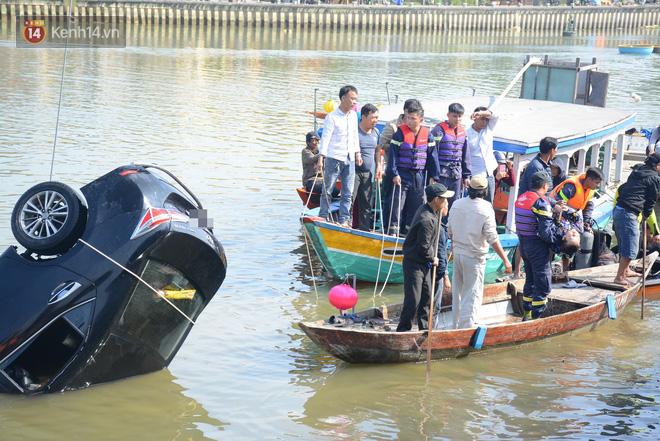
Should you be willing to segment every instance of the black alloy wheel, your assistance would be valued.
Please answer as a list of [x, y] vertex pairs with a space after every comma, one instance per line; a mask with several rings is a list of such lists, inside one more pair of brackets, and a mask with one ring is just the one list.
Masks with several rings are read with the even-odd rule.
[[87, 210], [81, 198], [75, 190], [68, 186], [58, 182], [51, 181], [38, 184], [26, 191], [17, 202], [12, 213], [11, 223], [12, 231], [17, 241], [29, 251], [42, 255], [56, 255], [65, 253], [73, 246], [83, 233], [85, 226], [87, 214]]

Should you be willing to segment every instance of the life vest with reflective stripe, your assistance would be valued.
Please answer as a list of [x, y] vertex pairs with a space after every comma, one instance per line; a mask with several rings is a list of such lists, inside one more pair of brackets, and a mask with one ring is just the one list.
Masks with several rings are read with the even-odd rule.
[[459, 124], [456, 129], [452, 128], [446, 121], [440, 124], [444, 134], [442, 138], [436, 138], [436, 149], [437, 147], [439, 161], [441, 165], [448, 165], [452, 163], [457, 163], [462, 160], [463, 152], [463, 148], [466, 138], [466, 133], [463, 127]]
[[556, 199], [564, 185], [568, 183], [573, 183], [576, 189], [576, 193], [571, 199], [567, 200], [567, 204], [571, 207], [577, 210], [583, 210], [591, 199], [595, 191], [584, 189], [582, 181], [586, 178], [586, 174], [582, 174], [568, 179], [559, 184], [552, 192], [552, 198]]
[[398, 167], [414, 171], [420, 171], [424, 170], [428, 156], [428, 152], [429, 144], [428, 140], [429, 136], [429, 130], [426, 126], [421, 126], [416, 137], [407, 125], [401, 125], [400, 129], [404, 135], [404, 139], [399, 148], [399, 152]]
[[522, 236], [537, 236], [538, 221], [537, 217], [532, 208], [535, 202], [540, 198], [542, 198], [548, 202], [548, 199], [534, 191], [527, 191], [518, 198], [515, 203], [515, 216], [516, 232]]

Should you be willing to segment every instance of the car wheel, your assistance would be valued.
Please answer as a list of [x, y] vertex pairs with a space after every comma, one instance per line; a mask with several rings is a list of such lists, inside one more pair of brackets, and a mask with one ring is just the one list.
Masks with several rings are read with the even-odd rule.
[[11, 222], [12, 231], [17, 241], [28, 250], [35, 253], [45, 255], [54, 255], [61, 254], [69, 250], [76, 242], [84, 230], [87, 216], [87, 210], [80, 197], [70, 186], [57, 182], [43, 182], [31, 188], [23, 194], [14, 207]]

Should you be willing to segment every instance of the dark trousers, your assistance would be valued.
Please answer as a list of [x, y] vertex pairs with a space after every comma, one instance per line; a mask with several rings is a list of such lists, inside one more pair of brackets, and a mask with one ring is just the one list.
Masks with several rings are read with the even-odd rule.
[[455, 200], [461, 198], [462, 182], [462, 169], [459, 163], [457, 166], [452, 167], [440, 166], [439, 177], [439, 183], [445, 186], [449, 191], [454, 191], [454, 195], [448, 199], [449, 209]]
[[389, 225], [388, 234], [406, 233], [408, 224], [411, 223], [417, 210], [424, 202], [424, 185], [420, 180], [416, 180], [411, 183], [402, 181], [400, 186], [393, 187], [393, 195], [392, 214]]
[[381, 214], [381, 224], [383, 229], [386, 231], [390, 223], [390, 209], [392, 201], [392, 195], [393, 185], [392, 178], [384, 176], [382, 181], [381, 192], [382, 193], [381, 198], [382, 203]]
[[551, 291], [552, 274], [550, 258], [550, 250], [548, 244], [537, 237], [529, 237], [519, 236], [521, 253], [523, 259], [526, 278], [523, 290], [523, 309], [526, 311], [531, 311], [532, 317], [535, 319], [540, 317], [547, 307], [547, 297]]
[[418, 326], [420, 330], [428, 329], [431, 287], [431, 271], [427, 264], [423, 264], [412, 262], [404, 257], [403, 262], [404, 288], [404, 302], [399, 324], [397, 328], [397, 332], [401, 332], [408, 331], [412, 329], [414, 317], [417, 315], [418, 321]]
[[[372, 175], [370, 171], [364, 172], [356, 170], [355, 175], [355, 183], [353, 193], [353, 203], [357, 205], [357, 209], [353, 211], [354, 218], [357, 217], [358, 225], [359, 229], [365, 231], [370, 231], [372, 187]], [[354, 228], [355, 226], [355, 218], [354, 220]]]

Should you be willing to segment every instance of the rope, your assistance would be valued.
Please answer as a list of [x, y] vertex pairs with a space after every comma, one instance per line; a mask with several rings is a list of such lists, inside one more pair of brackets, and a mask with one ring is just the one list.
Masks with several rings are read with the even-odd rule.
[[[318, 306], [318, 294], [317, 287], [315, 282], [314, 269], [308, 243], [308, 236], [311, 242], [311, 237], [309, 237], [309, 233], [306, 227], [303, 222], [303, 229], [304, 233], [306, 250], [309, 262], [312, 280], [316, 298], [316, 303]], [[306, 214], [313, 190], [314, 185], [312, 186], [312, 191], [309, 192], [309, 195], [302, 214], [303, 218]], [[314, 180], [314, 184], [315, 184], [320, 172], [317, 170]]]
[[[303, 230], [305, 234], [305, 241], [306, 249], [310, 267], [311, 275], [312, 280], [316, 298], [316, 303], [318, 306], [318, 296], [317, 287], [315, 282], [314, 269], [310, 252], [307, 239], [309, 235], [309, 234], [306, 227], [303, 222]], [[311, 242], [311, 237], [309, 239]]]
[[[325, 180], [325, 176], [324, 174], [323, 185], [323, 190], [324, 196], [328, 206], [328, 214], [330, 217], [330, 221], [334, 223], [334, 218], [332, 214], [330, 205], [330, 201], [328, 197], [327, 192]], [[324, 162], [324, 166], [325, 168], [325, 164]]]
[[52, 181], [53, 172], [56, 148], [57, 137], [59, 124], [61, 104], [62, 100], [63, 86], [65, 71], [66, 61], [68, 46], [70, 25], [73, 18], [72, 15], [72, 4], [73, 0], [70, 0], [68, 15], [67, 26], [67, 33], [65, 43], [61, 80], [56, 122], [51, 163], [50, 171], [49, 180]]
[[[395, 245], [387, 276], [384, 282], [381, 290], [378, 294], [378, 297], [382, 295], [389, 279], [393, 266], [395, 260], [399, 237], [400, 231], [400, 227], [397, 231]], [[394, 187], [394, 191], [392, 195], [392, 204], [393, 206], [394, 195], [395, 190], [396, 192], [396, 187], [399, 187], [399, 224], [401, 220], [401, 201], [402, 193], [400, 184], [398, 184]], [[384, 248], [385, 234], [383, 234], [381, 249], [381, 257]], [[379, 273], [380, 271], [380, 260], [379, 262]], [[390, 208], [390, 213], [392, 210], [392, 205]]]
[[312, 193], [313, 193], [314, 185], [316, 184], [316, 180], [318, 177], [320, 172], [317, 171], [315, 176], [314, 179], [314, 184], [312, 187], [312, 191], [310, 191], [308, 196], [307, 201], [304, 208], [302, 216], [305, 216], [308, 206], [310, 202]]
[[130, 270], [119, 263], [93, 246], [81, 239], [77, 239], [82, 243], [90, 248], [116, 265], [136, 278], [169, 304], [171, 306], [188, 320], [191, 324], [195, 325], [195, 322], [190, 318], [182, 311], [168, 299], [165, 296], [161, 291], [157, 290], [135, 273]]

